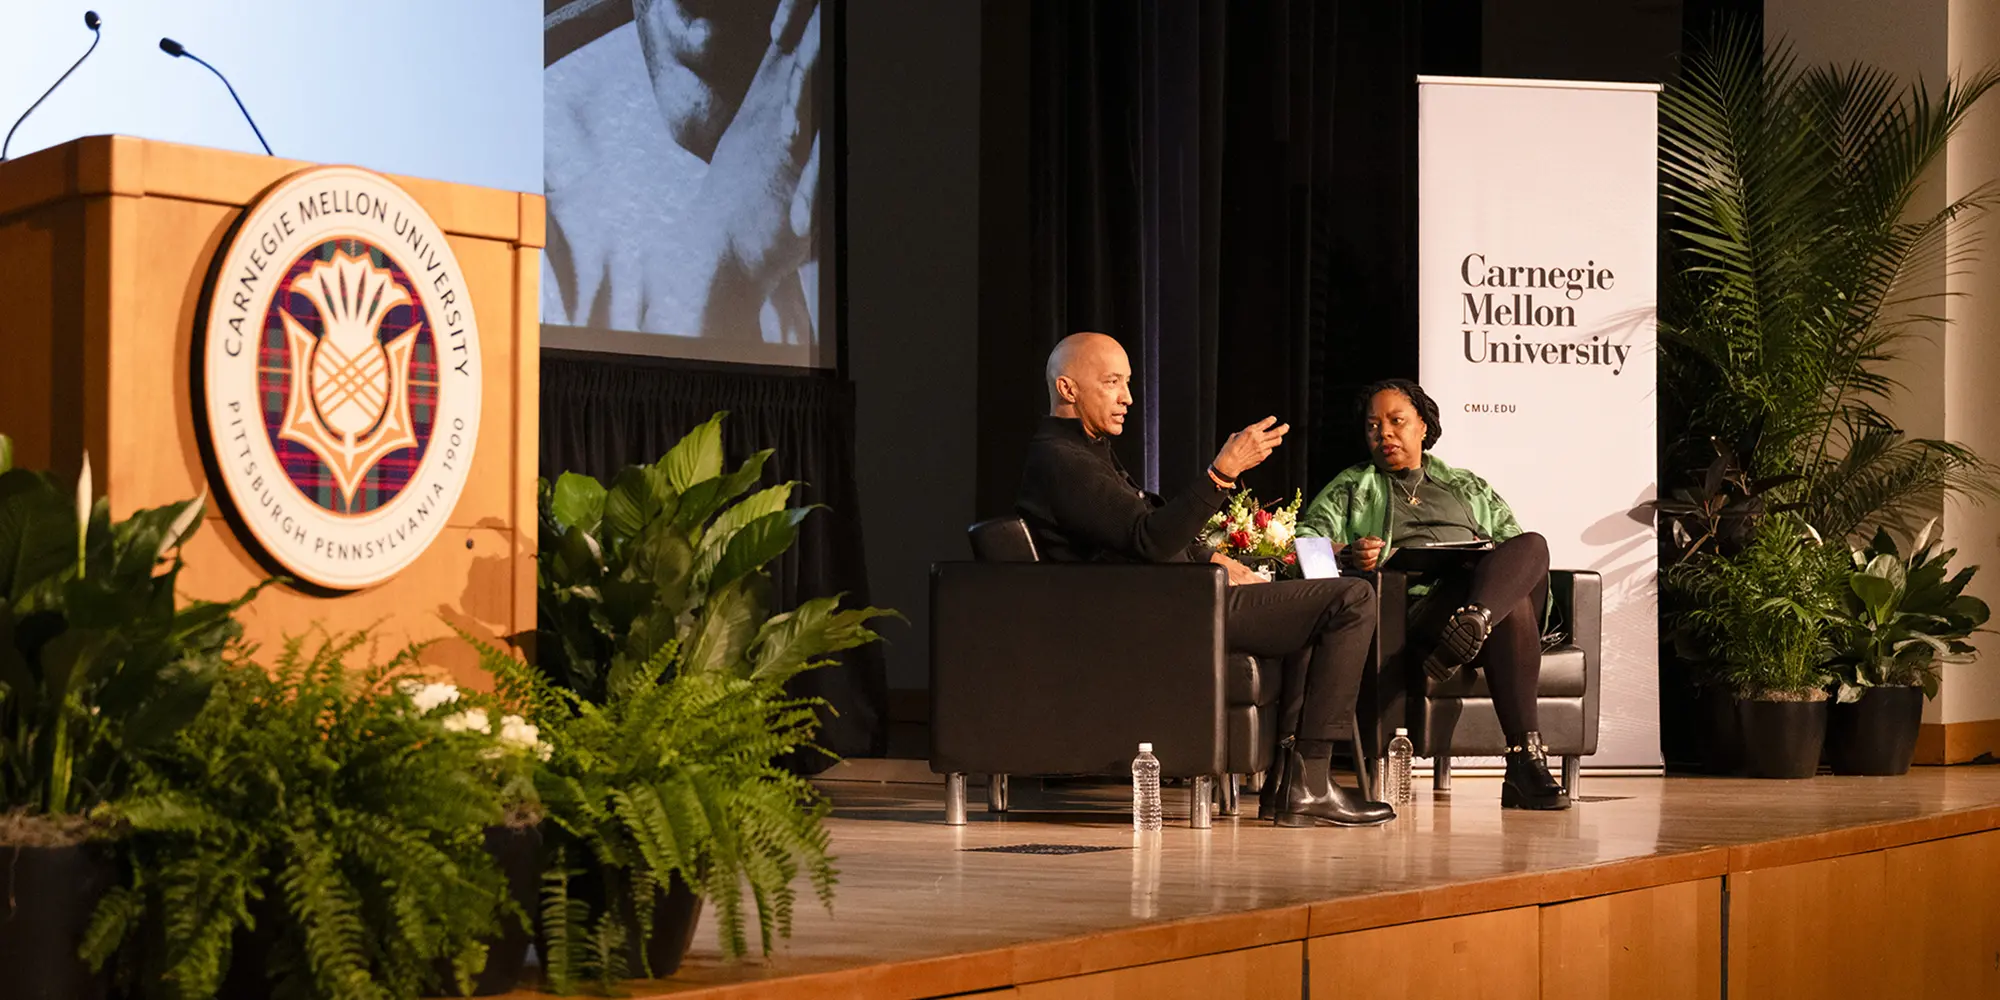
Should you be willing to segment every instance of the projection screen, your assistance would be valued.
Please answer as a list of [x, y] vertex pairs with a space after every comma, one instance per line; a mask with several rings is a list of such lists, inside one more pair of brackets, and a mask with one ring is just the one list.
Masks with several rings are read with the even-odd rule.
[[830, 4], [824, 0], [544, 0], [544, 178], [548, 220], [540, 305], [544, 346], [748, 364], [831, 367], [835, 364], [832, 165], [834, 148]]

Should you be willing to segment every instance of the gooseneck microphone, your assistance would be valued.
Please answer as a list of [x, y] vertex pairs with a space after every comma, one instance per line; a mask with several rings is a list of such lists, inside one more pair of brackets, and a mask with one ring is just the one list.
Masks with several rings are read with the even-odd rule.
[[60, 77], [18, 118], [8, 132], [4, 141], [0, 141], [0, 161], [5, 161], [7, 149], [10, 145], [12, 136], [25, 119], [87, 59], [101, 40], [101, 19], [95, 11], [87, 11], [84, 20], [87, 28], [93, 32], [93, 41], [82, 56]]
[[205, 67], [222, 81], [245, 118], [252, 128], [267, 155], [274, 155], [247, 109], [225, 76], [212, 65], [186, 49], [183, 45], [169, 38], [162, 37], [159, 42], [160, 49], [170, 56], [188, 58]]

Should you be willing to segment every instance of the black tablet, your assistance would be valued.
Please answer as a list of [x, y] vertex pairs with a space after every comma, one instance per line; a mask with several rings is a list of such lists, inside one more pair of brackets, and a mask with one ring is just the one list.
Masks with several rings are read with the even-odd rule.
[[1383, 567], [1389, 569], [1423, 572], [1440, 572], [1472, 563], [1479, 554], [1494, 548], [1490, 541], [1478, 541], [1419, 544], [1392, 547]]

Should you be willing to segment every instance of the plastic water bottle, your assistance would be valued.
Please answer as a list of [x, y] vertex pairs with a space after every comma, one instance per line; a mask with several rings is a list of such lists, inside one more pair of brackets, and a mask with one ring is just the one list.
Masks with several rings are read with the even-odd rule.
[[1158, 831], [1163, 828], [1163, 812], [1160, 787], [1161, 765], [1152, 752], [1152, 743], [1142, 741], [1139, 745], [1139, 752], [1132, 765], [1133, 807], [1133, 825], [1136, 832]]
[[1414, 753], [1413, 745], [1407, 734], [1407, 729], [1398, 727], [1387, 749], [1387, 763], [1384, 793], [1390, 804], [1399, 807], [1409, 804], [1413, 799], [1411, 772]]

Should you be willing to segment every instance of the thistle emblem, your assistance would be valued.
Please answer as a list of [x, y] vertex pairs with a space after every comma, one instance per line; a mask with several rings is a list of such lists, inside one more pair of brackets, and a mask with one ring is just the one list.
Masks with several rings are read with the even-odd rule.
[[293, 375], [279, 436], [309, 449], [327, 466], [342, 497], [342, 507], [350, 509], [365, 477], [381, 459], [398, 450], [418, 446], [408, 402], [409, 361], [421, 326], [414, 326], [386, 344], [379, 340], [381, 322], [395, 306], [410, 303], [410, 297], [388, 270], [376, 267], [368, 256], [336, 252], [331, 259], [317, 262], [294, 282], [293, 288], [312, 302], [322, 322], [323, 334], [316, 338], [287, 311], [281, 310]]

